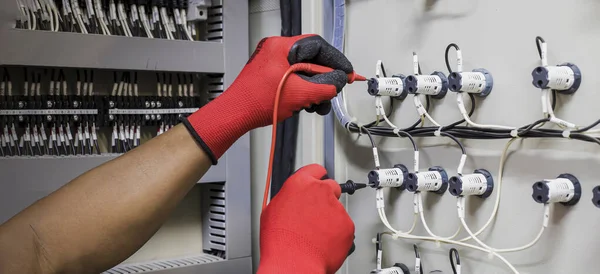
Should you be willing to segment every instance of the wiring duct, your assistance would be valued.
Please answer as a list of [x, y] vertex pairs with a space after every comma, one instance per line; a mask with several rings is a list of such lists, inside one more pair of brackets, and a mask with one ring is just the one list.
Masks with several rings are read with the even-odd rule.
[[[275, 147], [274, 162], [272, 172], [271, 193], [271, 197], [275, 196], [283, 186], [288, 177], [294, 172], [297, 147], [297, 142], [299, 122], [299, 114], [295, 114], [277, 125], [277, 133], [275, 143]], [[293, 36], [302, 34], [301, 25], [301, 0], [281, 0], [280, 3], [282, 27], [281, 36]]]

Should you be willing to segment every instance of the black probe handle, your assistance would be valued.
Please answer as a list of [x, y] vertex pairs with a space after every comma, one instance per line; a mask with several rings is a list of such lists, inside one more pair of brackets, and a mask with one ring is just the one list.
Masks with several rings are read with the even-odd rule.
[[[348, 253], [347, 257], [348, 257], [355, 251], [356, 247], [354, 240], [352, 244], [352, 245]], [[330, 179], [328, 175], [329, 174], [325, 174], [321, 179], [321, 180], [325, 180]], [[355, 236], [354, 234], [354, 238], [355, 240]]]

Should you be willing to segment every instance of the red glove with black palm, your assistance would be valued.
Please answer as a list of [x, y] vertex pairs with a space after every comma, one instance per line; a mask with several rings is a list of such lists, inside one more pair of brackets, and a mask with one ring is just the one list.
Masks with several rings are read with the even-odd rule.
[[333, 180], [327, 179], [325, 167], [314, 164], [302, 168], [295, 172], [286, 182], [261, 215], [260, 246], [260, 262], [257, 274], [333, 274], [341, 267], [351, 248], [353, 241], [354, 225], [340, 201], [341, 187]]
[[344, 87], [348, 80], [348, 74], [353, 72], [353, 67], [343, 54], [325, 41], [322, 37], [314, 35], [304, 35], [292, 37], [271, 37], [261, 40], [252, 56], [237, 78], [227, 90], [213, 101], [206, 105], [182, 122], [209, 156], [214, 164], [237, 139], [252, 129], [269, 125], [273, 119], [274, 102], [278, 85], [286, 71], [294, 64], [301, 63], [313, 63], [334, 69], [332, 72], [310, 76], [295, 74], [289, 76], [283, 87], [278, 112], [278, 120], [283, 121], [294, 113], [303, 109], [323, 115], [328, 113], [331, 108], [330, 100]]

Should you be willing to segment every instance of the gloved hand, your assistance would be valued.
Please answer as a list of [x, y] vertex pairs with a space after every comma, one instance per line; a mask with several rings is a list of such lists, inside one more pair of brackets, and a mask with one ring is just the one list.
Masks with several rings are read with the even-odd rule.
[[235, 141], [244, 134], [252, 129], [272, 124], [275, 97], [278, 86], [283, 76], [290, 66], [297, 63], [313, 63], [335, 69], [333, 72], [311, 76], [293, 74], [288, 77], [282, 90], [277, 119], [281, 121], [289, 117], [295, 112], [304, 109], [317, 112], [323, 115], [329, 112], [331, 108], [329, 100], [335, 96], [348, 81], [347, 73], [353, 73], [353, 67], [345, 56], [319, 36], [313, 35], [304, 35], [292, 37], [270, 37], [262, 40], [237, 78], [227, 90], [214, 100], [187, 118], [183, 123], [207, 153], [214, 164]]
[[312, 164], [304, 167], [295, 172], [286, 182], [280, 191], [273, 199], [261, 215], [260, 246], [260, 262], [257, 274], [333, 274], [340, 268], [348, 254], [353, 242], [354, 226], [352, 221], [339, 200], [341, 193], [341, 187], [333, 180], [320, 180], [326, 176], [326, 169], [320, 165]]

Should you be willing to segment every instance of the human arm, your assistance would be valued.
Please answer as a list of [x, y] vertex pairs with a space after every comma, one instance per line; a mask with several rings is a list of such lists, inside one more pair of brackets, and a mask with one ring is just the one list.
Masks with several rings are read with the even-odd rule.
[[278, 119], [282, 120], [303, 109], [311, 109], [320, 113], [327, 113], [329, 107], [327, 101], [337, 94], [346, 81], [346, 74], [352, 72], [352, 66], [344, 56], [317, 36], [301, 36], [289, 38], [274, 37], [263, 40], [242, 72], [227, 91], [192, 115], [181, 125], [118, 158], [85, 173], [50, 195], [40, 200], [0, 226], [0, 273], [75, 273], [103, 271], [123, 261], [143, 245], [158, 229], [170, 213], [190, 189], [238, 138], [252, 129], [271, 123], [275, 93], [279, 82], [291, 63], [312, 62], [338, 69], [330, 73], [312, 76], [293, 75], [289, 77], [283, 90]]

